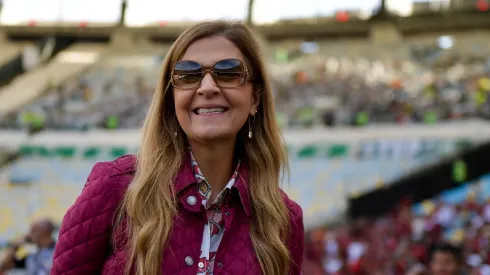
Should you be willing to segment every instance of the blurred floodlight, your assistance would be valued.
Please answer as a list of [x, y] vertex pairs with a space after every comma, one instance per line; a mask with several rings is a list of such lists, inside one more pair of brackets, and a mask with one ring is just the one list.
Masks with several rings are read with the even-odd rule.
[[452, 36], [451, 36], [445, 35], [447, 36], [440, 36], [437, 40], [437, 44], [439, 48], [444, 49], [448, 49], [452, 48], [454, 44], [454, 40]]

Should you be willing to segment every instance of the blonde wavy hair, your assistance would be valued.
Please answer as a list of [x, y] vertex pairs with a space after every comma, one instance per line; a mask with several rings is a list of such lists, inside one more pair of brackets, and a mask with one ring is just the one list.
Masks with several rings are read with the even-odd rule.
[[[240, 158], [248, 164], [249, 170], [248, 186], [253, 214], [250, 227], [250, 234], [257, 257], [264, 274], [280, 275], [289, 273], [290, 256], [286, 243], [289, 226], [289, 212], [281, 196], [279, 185], [287, 160], [275, 115], [274, 103], [264, 59], [259, 49], [259, 44], [249, 29], [241, 23], [224, 21], [214, 21], [195, 24], [180, 35], [171, 48], [163, 63], [160, 80], [143, 127], [142, 143], [137, 158], [137, 164], [135, 176], [125, 195], [120, 208], [119, 219], [125, 219], [127, 226], [129, 257], [126, 268], [126, 274], [135, 271], [139, 275], [153, 275], [162, 274], [161, 263], [164, 249], [172, 230], [172, 224], [177, 213], [177, 196], [174, 186], [174, 181], [186, 154], [186, 138], [178, 123], [175, 112], [172, 88], [170, 84], [170, 75], [173, 65], [182, 58], [187, 48], [194, 42], [202, 38], [219, 35], [229, 39], [241, 50], [254, 81], [254, 91], [260, 100], [253, 130], [253, 139], [247, 139], [248, 124], [245, 124], [238, 134], [236, 148]], [[173, 134], [178, 130], [178, 136]]]

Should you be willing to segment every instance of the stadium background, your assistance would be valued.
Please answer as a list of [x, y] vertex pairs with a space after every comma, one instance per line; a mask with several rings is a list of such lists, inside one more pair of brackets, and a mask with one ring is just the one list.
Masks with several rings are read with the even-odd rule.
[[[103, 0], [2, 0], [0, 18], [0, 249], [28, 230], [30, 222], [37, 217], [48, 216], [58, 223], [81, 190], [93, 163], [137, 151], [140, 126], [158, 78], [160, 64], [174, 39], [188, 25], [199, 20], [223, 18], [244, 20], [249, 23], [264, 47], [273, 81], [279, 121], [283, 130], [290, 158], [291, 172], [283, 188], [303, 206], [308, 237], [308, 261], [320, 263], [330, 275], [342, 266], [353, 269], [375, 246], [384, 251], [374, 262], [387, 262], [395, 268], [423, 261], [423, 256], [406, 256], [398, 247], [406, 243], [409, 251], [430, 233], [439, 232], [440, 238], [459, 244], [479, 243], [490, 221], [490, 162], [486, 159], [490, 134], [490, 101], [487, 96], [490, 89], [490, 21], [489, 2], [482, 0], [422, 1], [329, 1], [241, 0], [227, 1]], [[465, 249], [468, 265], [487, 273], [490, 250], [488, 244]], [[354, 232], [359, 228], [369, 228], [369, 234], [382, 234], [395, 242], [394, 248], [379, 244], [374, 237], [362, 240]], [[341, 248], [343, 239], [347, 243], [345, 256], [328, 248], [332, 241]], [[387, 258], [389, 249], [398, 251], [395, 256]], [[353, 249], [353, 244], [362, 243], [362, 249]]]

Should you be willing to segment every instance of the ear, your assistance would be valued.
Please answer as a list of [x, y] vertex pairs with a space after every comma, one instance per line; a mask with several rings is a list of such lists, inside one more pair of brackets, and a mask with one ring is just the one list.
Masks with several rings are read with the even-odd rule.
[[257, 89], [253, 92], [252, 105], [250, 111], [250, 116], [252, 116], [256, 114], [258, 110], [258, 108], [260, 101], [260, 93], [261, 93], [259, 89]]

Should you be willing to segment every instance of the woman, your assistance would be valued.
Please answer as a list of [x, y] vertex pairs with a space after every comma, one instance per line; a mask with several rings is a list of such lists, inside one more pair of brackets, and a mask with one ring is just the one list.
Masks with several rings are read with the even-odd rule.
[[303, 253], [304, 233], [301, 208], [279, 189], [282, 168], [287, 164], [276, 120], [272, 94], [263, 59], [257, 42], [248, 29], [241, 24], [218, 21], [197, 24], [184, 32], [173, 45], [163, 64], [161, 78], [143, 128], [143, 137], [138, 157], [126, 156], [113, 161], [96, 164], [80, 196], [64, 217], [55, 254], [52, 274], [200, 274], [275, 274], [300, 274]]

